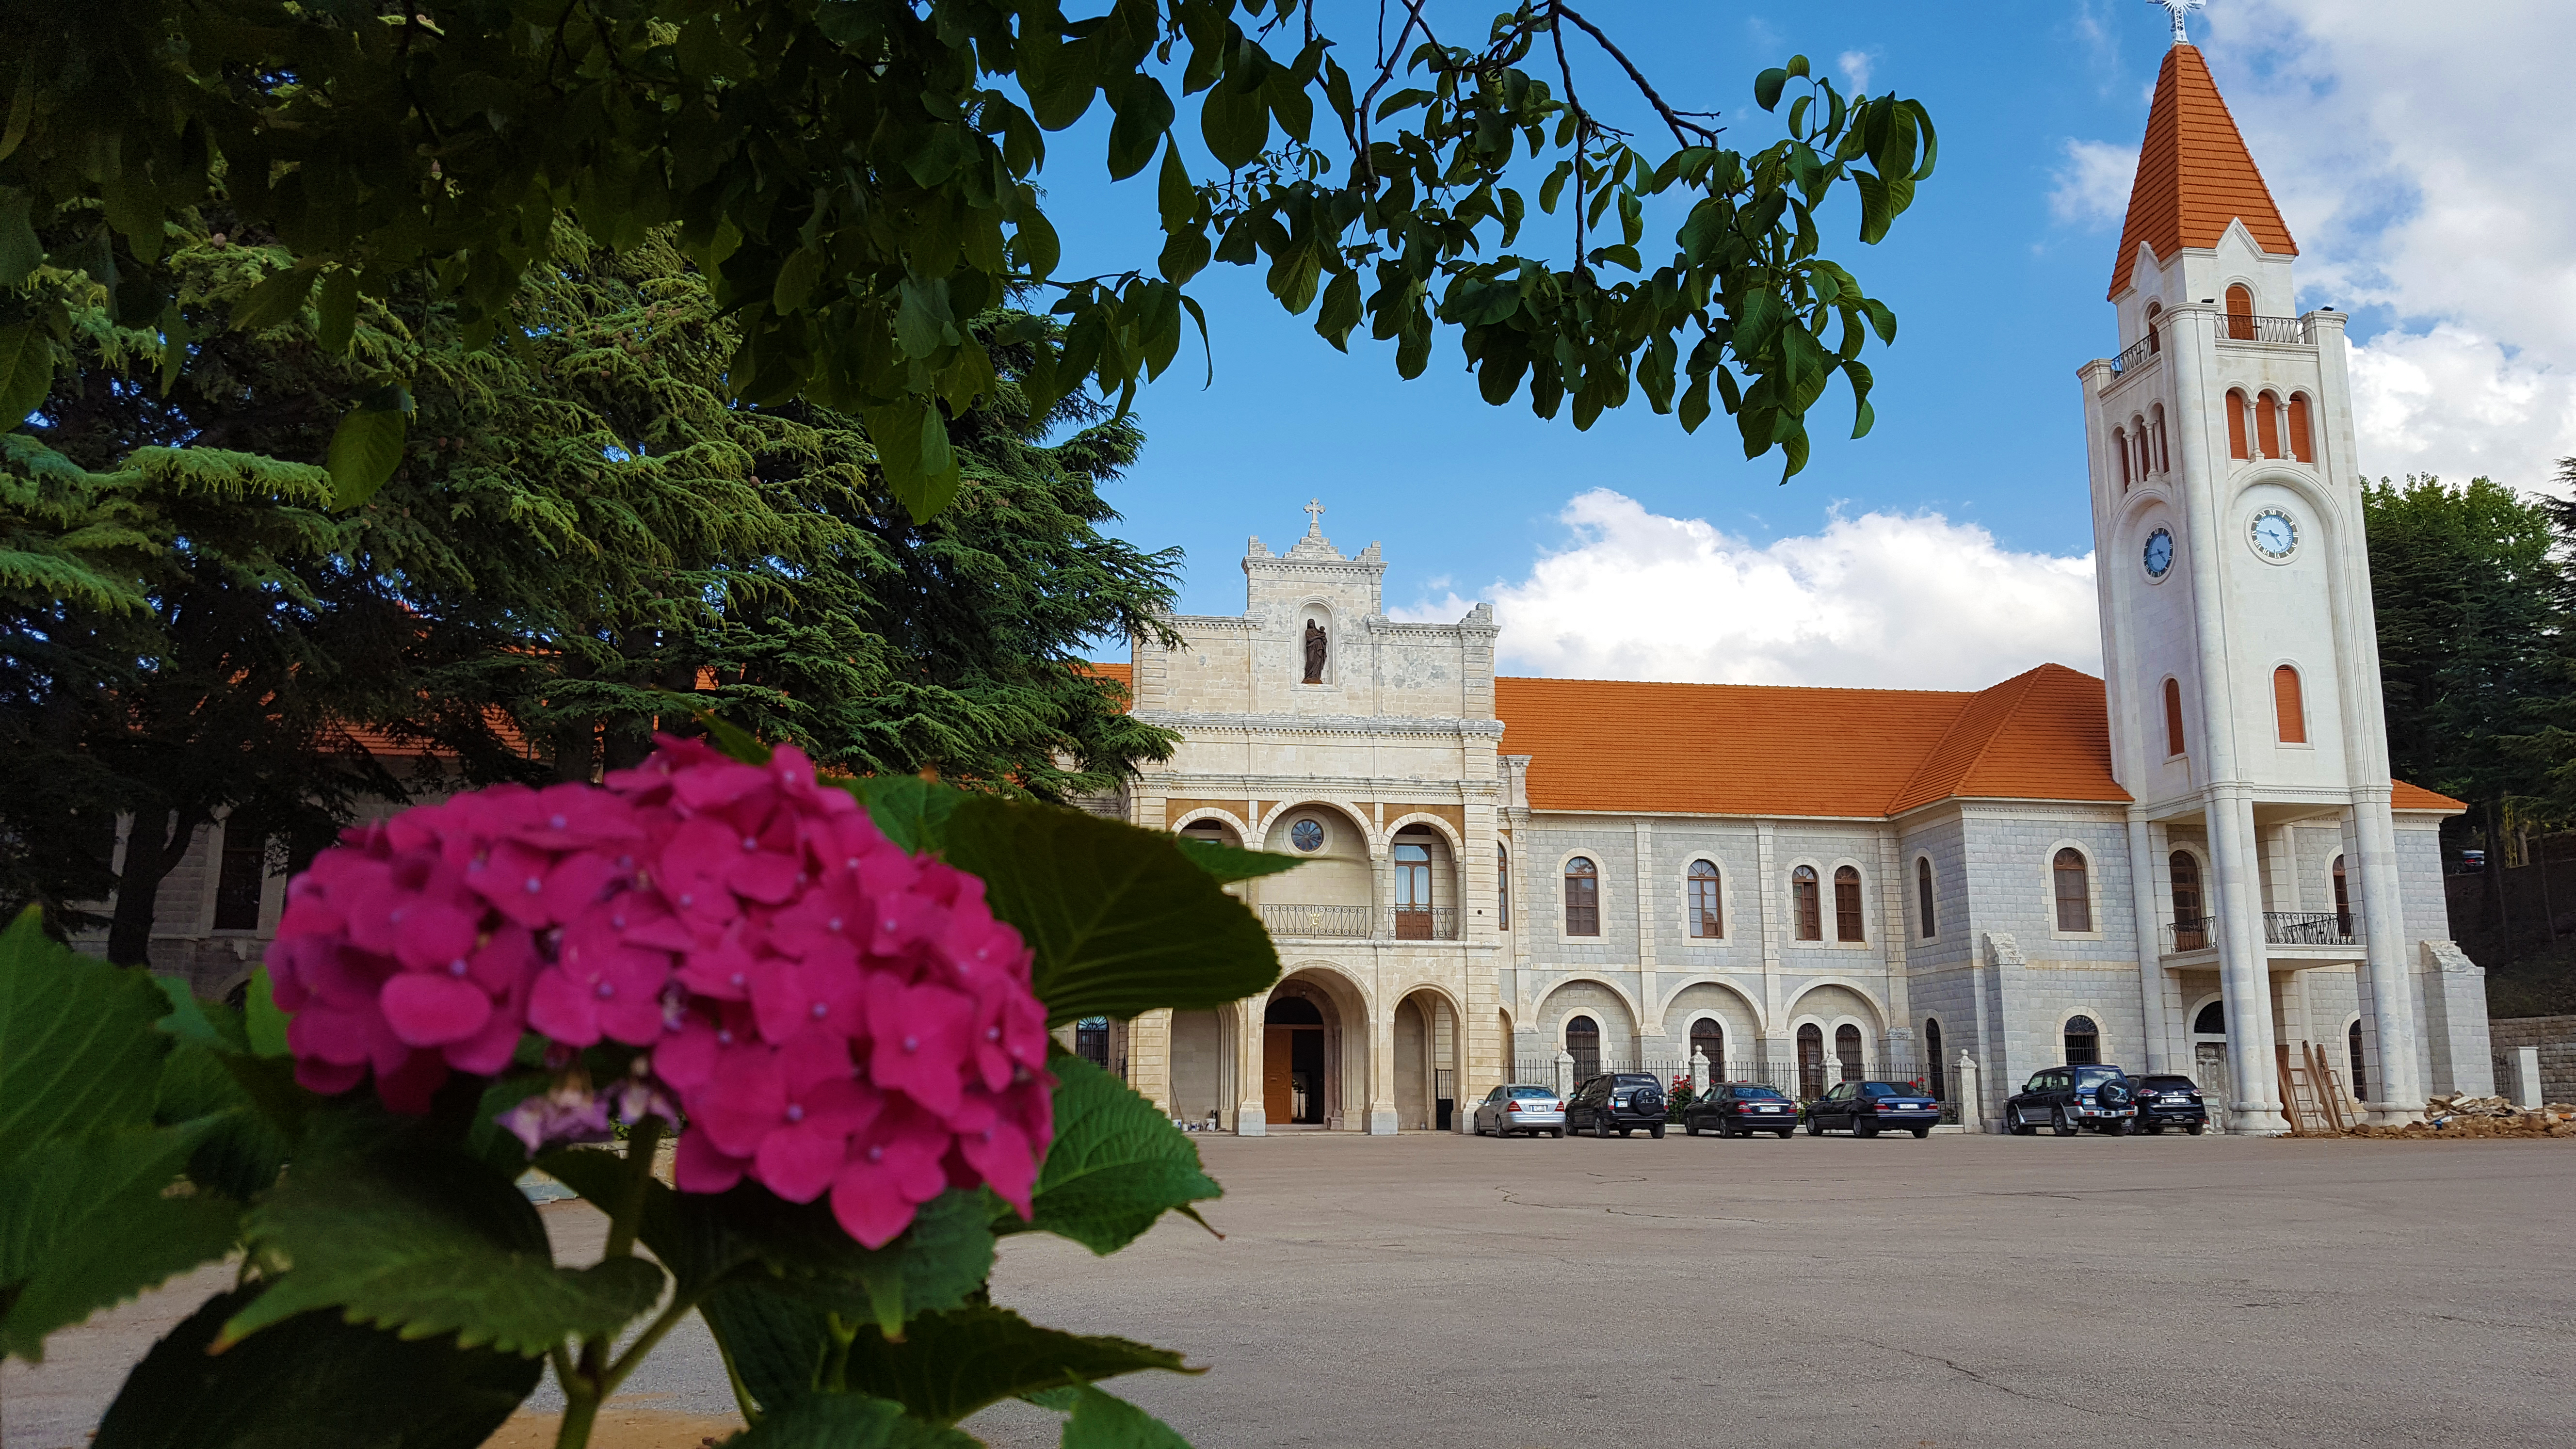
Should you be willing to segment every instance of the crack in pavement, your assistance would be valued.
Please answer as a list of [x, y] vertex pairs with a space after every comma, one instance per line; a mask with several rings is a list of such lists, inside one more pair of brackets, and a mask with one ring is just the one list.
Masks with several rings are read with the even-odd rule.
[[[2209, 1426], [2191, 1420], [2166, 1417], [2127, 1410], [2098, 1407], [2030, 1392], [1996, 1380], [1943, 1356], [1861, 1337], [1859, 1341], [1881, 1350], [1941, 1365], [1979, 1385], [2030, 1402], [2074, 1410], [2105, 1419], [2118, 1418], [2172, 1427], [2205, 1428]], [[2265, 1444], [2278, 1446], [2278, 1442], [2253, 1431], [2240, 1424], [2229, 1425]]]

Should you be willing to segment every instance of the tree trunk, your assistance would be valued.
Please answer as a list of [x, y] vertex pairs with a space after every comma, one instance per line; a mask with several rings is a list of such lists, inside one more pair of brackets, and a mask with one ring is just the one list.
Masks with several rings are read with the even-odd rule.
[[107, 946], [110, 963], [151, 967], [149, 948], [156, 919], [158, 890], [167, 876], [184, 858], [199, 826], [211, 822], [211, 812], [196, 810], [167, 814], [163, 838], [155, 840], [139, 813], [129, 833], [124, 864], [119, 879]]

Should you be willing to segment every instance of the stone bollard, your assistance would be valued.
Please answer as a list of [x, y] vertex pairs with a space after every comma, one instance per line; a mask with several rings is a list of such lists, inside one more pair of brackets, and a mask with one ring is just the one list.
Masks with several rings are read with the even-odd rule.
[[1971, 1132], [1982, 1132], [1986, 1130], [1982, 1114], [1979, 1066], [1971, 1055], [1962, 1049], [1954, 1075], [1956, 1084], [1954, 1089], [1962, 1127]]
[[1703, 1048], [1693, 1047], [1690, 1074], [1691, 1091], [1695, 1100], [1706, 1098], [1712, 1079], [1711, 1065]]
[[2537, 1110], [2545, 1106], [2538, 1047], [2534, 1046], [2516, 1048], [2515, 1056], [2517, 1096], [2518, 1105], [2527, 1110]]
[[1574, 1090], [1573, 1074], [1575, 1063], [1569, 1052], [1560, 1050], [1556, 1058], [1556, 1092], [1560, 1099], [1570, 1097]]

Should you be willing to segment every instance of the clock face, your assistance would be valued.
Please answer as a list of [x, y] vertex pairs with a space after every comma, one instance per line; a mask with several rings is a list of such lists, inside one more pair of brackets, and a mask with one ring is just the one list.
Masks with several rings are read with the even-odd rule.
[[2153, 579], [2161, 579], [2167, 575], [2173, 563], [2174, 545], [2172, 536], [2166, 528], [2158, 527], [2148, 536], [2144, 548], [2143, 560], [2146, 573]]
[[1300, 819], [1291, 826], [1290, 839], [1295, 848], [1302, 852], [1310, 853], [1320, 849], [1324, 842], [1324, 831], [1320, 823], [1311, 819]]
[[2268, 558], [2285, 559], [2297, 548], [2298, 528], [2294, 519], [2284, 511], [2276, 508], [2264, 510], [2256, 515], [2251, 526], [2251, 539], [2257, 550]]

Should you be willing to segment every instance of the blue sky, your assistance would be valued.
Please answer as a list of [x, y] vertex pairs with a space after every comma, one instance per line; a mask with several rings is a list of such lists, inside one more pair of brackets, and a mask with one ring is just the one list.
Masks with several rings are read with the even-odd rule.
[[[1833, 219], [1828, 249], [1900, 316], [1899, 342], [1867, 356], [1878, 378], [1874, 433], [1849, 441], [1849, 394], [1838, 385], [1811, 419], [1819, 441], [1809, 468], [1782, 487], [1778, 457], [1747, 462], [1723, 416], [1691, 435], [1637, 404], [1586, 431], [1482, 403], [1446, 335], [1422, 379], [1397, 380], [1390, 350], [1357, 339], [1344, 357], [1268, 298], [1254, 269], [1214, 268], [1194, 285], [1214, 328], [1214, 384], [1192, 348], [1137, 404], [1150, 441], [1141, 464], [1110, 494], [1135, 542], [1187, 549], [1184, 612], [1239, 613], [1245, 535], [1282, 547], [1301, 529], [1309, 496], [1327, 504], [1326, 531], [1347, 551], [1384, 542], [1389, 610], [1439, 612], [1503, 594], [1506, 664], [1536, 671], [1784, 679], [1803, 676], [1794, 627], [1768, 650], [1682, 658], [1664, 644], [1620, 652], [1618, 614], [1696, 601], [1687, 566], [1659, 597], [1543, 598], [1542, 562], [1594, 547], [1591, 578], [1620, 573], [1622, 547], [1679, 548], [1743, 581], [1758, 563], [1786, 567], [1791, 592], [1826, 587], [1796, 560], [1856, 518], [1930, 520], [1874, 539], [1887, 558], [1976, 556], [1987, 570], [2065, 570], [2089, 549], [2076, 366], [2115, 348], [2105, 290], [2128, 169], [2167, 34], [2162, 10], [2131, 0], [1810, 4], [1597, 0], [1589, 7], [1678, 105], [1724, 110], [1733, 145], [1767, 145], [1778, 124], [1750, 102], [1753, 74], [1800, 51], [1837, 76], [1865, 66], [1869, 88], [1922, 98], [1941, 129], [1940, 169], [1882, 245], [1860, 246], [1848, 210]], [[2302, 243], [2302, 307], [2330, 304], [2355, 312], [2357, 340], [2428, 346], [2466, 326], [2476, 349], [2380, 358], [2421, 390], [2564, 384], [2553, 358], [2566, 340], [2513, 314], [2470, 316], [2423, 280], [2435, 269], [2404, 228], [2440, 202], [2446, 156], [2410, 124], [2411, 148], [2374, 146], [2371, 127], [2406, 124], [2389, 84], [2404, 62], [2437, 81], [2443, 46], [2496, 75], [2497, 44], [2576, 42], [2559, 9], [2493, 0], [2493, 14], [2414, 39], [2321, 0], [2221, 0], [2192, 25]], [[1148, 264], [1155, 249], [1150, 176], [1107, 184], [1094, 119], [1051, 140], [1050, 208], [1067, 242], [1066, 271]], [[2087, 666], [2091, 587], [2057, 579], [2044, 606], [2061, 614], [2050, 640], [2018, 638], [1942, 661], [1934, 671], [1998, 677], [2025, 654]], [[2529, 466], [2561, 438], [2544, 396], [2515, 446], [2468, 447], [2445, 473]], [[2375, 449], [2365, 416], [2365, 450], [2403, 470], [2447, 458], [2441, 439], [2395, 425]], [[1527, 616], [1600, 617], [1600, 639], [1514, 635], [1513, 606]], [[1848, 638], [1831, 683], [1873, 681], [1869, 640]], [[2511, 105], [2503, 93], [2451, 101], [2465, 146], [2480, 129], [2475, 107]], [[2551, 218], [2528, 241], [2527, 271], [2569, 240]], [[1355, 32], [1370, 9], [1327, 1], [1326, 17]], [[1492, 0], [1451, 1], [1452, 24], [1491, 12]], [[1822, 635], [1886, 633], [1867, 621], [1826, 621]], [[1843, 551], [1843, 578], [1885, 572]], [[1617, 93], [1608, 75], [1585, 82], [1596, 103]]]

